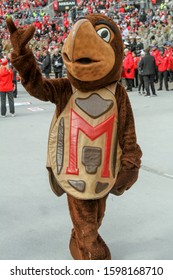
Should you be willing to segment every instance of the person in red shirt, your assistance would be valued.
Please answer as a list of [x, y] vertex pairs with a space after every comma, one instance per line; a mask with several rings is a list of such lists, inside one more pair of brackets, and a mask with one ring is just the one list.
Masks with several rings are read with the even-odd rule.
[[67, 32], [69, 25], [69, 21], [67, 17], [65, 17], [63, 21], [64, 29], [65, 27], [65, 32]]
[[132, 91], [134, 75], [134, 60], [132, 54], [132, 53], [129, 49], [125, 49], [124, 51], [125, 57], [123, 63], [123, 67], [122, 78], [125, 78], [126, 82], [126, 87], [127, 85], [126, 90], [128, 91]]
[[124, 5], [122, 5], [119, 9], [119, 13], [125, 13]]
[[132, 54], [134, 61], [134, 69], [135, 73], [134, 76], [135, 74], [134, 81], [134, 87], [137, 88], [138, 88], [139, 81], [138, 72], [138, 66], [140, 58], [140, 56], [139, 58], [136, 54], [136, 52], [132, 52]]
[[166, 42], [168, 43], [165, 43], [164, 50], [165, 48], [164, 53], [168, 58], [168, 80], [171, 82], [173, 82], [173, 75], [172, 70], [170, 66], [170, 61], [172, 60], [173, 50], [172, 46], [170, 42]]
[[152, 46], [151, 55], [154, 56], [156, 63], [157, 61], [158, 56], [160, 56], [160, 54], [159, 50], [156, 45], [154, 45]]
[[173, 52], [172, 55], [168, 57], [168, 67], [170, 78], [170, 82], [173, 82]]
[[169, 64], [168, 55], [167, 57], [164, 53], [164, 50], [162, 49], [160, 49], [160, 56], [159, 54], [157, 62], [158, 70], [159, 85], [159, 89], [157, 90], [162, 90], [163, 83], [163, 79], [164, 81], [165, 88], [168, 92], [169, 91], [168, 84], [168, 69], [169, 65], [168, 62]]
[[6, 96], [8, 96], [9, 107], [11, 115], [12, 116], [16, 115], [15, 114], [14, 101], [14, 97], [13, 93], [14, 89], [13, 80], [13, 71], [12, 69], [8, 67], [8, 60], [5, 58], [0, 60], [0, 87], [1, 105], [1, 116], [4, 117], [6, 116], [7, 107], [6, 106]]
[[37, 28], [35, 29], [40, 29], [41, 31], [42, 27], [42, 23], [36, 18], [35, 22], [32, 24]]
[[173, 50], [170, 42], [166, 42], [168, 43], [165, 43], [164, 48], [165, 50], [164, 51], [165, 55], [170, 57], [171, 55], [172, 57]]

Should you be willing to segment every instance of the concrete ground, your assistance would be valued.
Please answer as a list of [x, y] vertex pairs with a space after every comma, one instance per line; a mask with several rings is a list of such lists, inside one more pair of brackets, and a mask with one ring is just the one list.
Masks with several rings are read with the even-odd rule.
[[[54, 195], [50, 188], [46, 169], [47, 141], [49, 127], [55, 107], [54, 104], [42, 102], [28, 95], [19, 82], [18, 87], [19, 91], [18, 96], [15, 100], [16, 115], [13, 119], [9, 114], [6, 118], [0, 118], [0, 260], [72, 260], [68, 247], [72, 226], [67, 205], [66, 194], [59, 198]], [[142, 166], [140, 172], [139, 179], [132, 189], [120, 197], [110, 195], [107, 202], [107, 209], [100, 233], [110, 248], [113, 260], [173, 260], [173, 152], [173, 91], [164, 91], [158, 92], [158, 97], [148, 98], [140, 95], [135, 91], [128, 93], [130, 98], [135, 117], [137, 137], [143, 152]]]

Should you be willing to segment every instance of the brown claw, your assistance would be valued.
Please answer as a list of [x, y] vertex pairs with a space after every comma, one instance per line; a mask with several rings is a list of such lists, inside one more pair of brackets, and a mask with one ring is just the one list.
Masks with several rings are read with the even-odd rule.
[[30, 24], [32, 25], [29, 25], [25, 31], [25, 38], [26, 42], [30, 41], [32, 38], [35, 32], [35, 28], [34, 25]]
[[12, 17], [7, 17], [6, 19], [6, 23], [9, 31], [11, 35], [12, 34], [17, 30], [17, 29], [12, 19]]

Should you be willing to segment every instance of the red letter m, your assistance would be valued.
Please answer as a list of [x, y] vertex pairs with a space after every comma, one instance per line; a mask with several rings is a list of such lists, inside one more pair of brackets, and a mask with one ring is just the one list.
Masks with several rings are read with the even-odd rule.
[[79, 170], [77, 164], [78, 139], [79, 131], [79, 130], [83, 132], [88, 137], [93, 141], [94, 140], [103, 134], [106, 133], [106, 140], [104, 152], [103, 164], [103, 168], [101, 174], [102, 177], [109, 177], [110, 175], [109, 166], [110, 154], [111, 144], [112, 138], [113, 126], [115, 115], [113, 115], [103, 122], [98, 125], [94, 127], [92, 126], [77, 114], [75, 111], [71, 110], [71, 118], [70, 133], [70, 137], [69, 158], [69, 165], [66, 170], [66, 174], [72, 174], [77, 175], [79, 174]]

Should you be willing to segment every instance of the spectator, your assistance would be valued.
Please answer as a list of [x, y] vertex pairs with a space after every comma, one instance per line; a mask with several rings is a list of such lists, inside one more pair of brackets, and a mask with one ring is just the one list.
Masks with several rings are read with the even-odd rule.
[[50, 54], [48, 50], [44, 50], [43, 53], [42, 69], [42, 72], [46, 75], [44, 76], [48, 79], [50, 79], [51, 67], [51, 58]]
[[63, 61], [62, 57], [58, 49], [55, 49], [54, 53], [52, 57], [52, 63], [53, 69], [55, 76], [55, 78], [60, 78], [62, 77]]
[[14, 93], [14, 98], [17, 98], [18, 91], [17, 86], [17, 73], [16, 69], [12, 66], [11, 61], [11, 53], [9, 53], [7, 58], [8, 60], [8, 65], [13, 71], [13, 82], [14, 88], [13, 95]]
[[42, 70], [42, 67], [43, 55], [42, 55], [40, 50], [37, 49], [35, 53], [35, 54], [36, 61], [38, 65]]
[[6, 96], [8, 96], [9, 106], [10, 112], [12, 117], [16, 116], [15, 115], [14, 100], [13, 90], [14, 92], [13, 75], [13, 71], [8, 65], [8, 60], [5, 58], [0, 61], [0, 86], [1, 104], [1, 116], [4, 117], [6, 116], [7, 109], [6, 104]]
[[168, 84], [168, 69], [169, 65], [168, 56], [167, 57], [164, 53], [164, 49], [162, 49], [164, 48], [160, 49], [160, 56], [159, 54], [157, 64], [158, 68], [158, 72], [159, 84], [159, 89], [158, 89], [159, 91], [162, 90], [163, 83], [163, 79], [164, 81], [165, 88], [168, 92], [169, 91]]
[[134, 72], [135, 70], [134, 77], [134, 87], [137, 88], [138, 88], [138, 82], [139, 84], [138, 78], [139, 80], [138, 73], [138, 66], [140, 58], [140, 56], [139, 58], [136, 54], [136, 52], [132, 52], [132, 54], [134, 61]]
[[142, 72], [139, 66], [139, 63], [143, 56], [144, 57], [145, 56], [145, 52], [143, 50], [141, 53], [140, 61], [139, 59], [138, 66], [138, 75], [139, 81], [138, 92], [140, 95], [144, 95], [145, 93], [144, 79], [143, 78]]
[[138, 36], [136, 38], [137, 41], [136, 46], [136, 54], [139, 58], [141, 56], [141, 52], [144, 48], [144, 44], [141, 42], [141, 38], [142, 37]]
[[173, 82], [173, 52], [172, 54], [169, 58], [169, 61], [168, 66], [170, 78], [170, 82]]
[[142, 76], [143, 74], [144, 84], [146, 92], [145, 96], [151, 96], [150, 93], [150, 87], [153, 95], [153, 96], [157, 96], [156, 92], [155, 91], [154, 79], [155, 79], [156, 66], [154, 57], [150, 54], [150, 48], [146, 48], [145, 51], [145, 56], [141, 59], [139, 63], [139, 67], [141, 74]]
[[131, 51], [134, 52], [136, 49], [136, 38], [134, 36], [130, 36], [129, 39], [130, 39], [130, 43], [129, 41]]
[[155, 82], [158, 83], [158, 70], [157, 63], [159, 55], [160, 55], [158, 47], [155, 45], [153, 47], [152, 45], [151, 55], [155, 58], [156, 68], [156, 73]]
[[143, 23], [145, 23], [147, 19], [147, 15], [144, 8], [142, 8], [139, 15], [139, 21]]
[[123, 67], [122, 78], [125, 78], [126, 82], [126, 90], [128, 91], [132, 91], [134, 75], [134, 60], [132, 54], [132, 53], [129, 49], [125, 49], [124, 51], [125, 57], [123, 61]]

